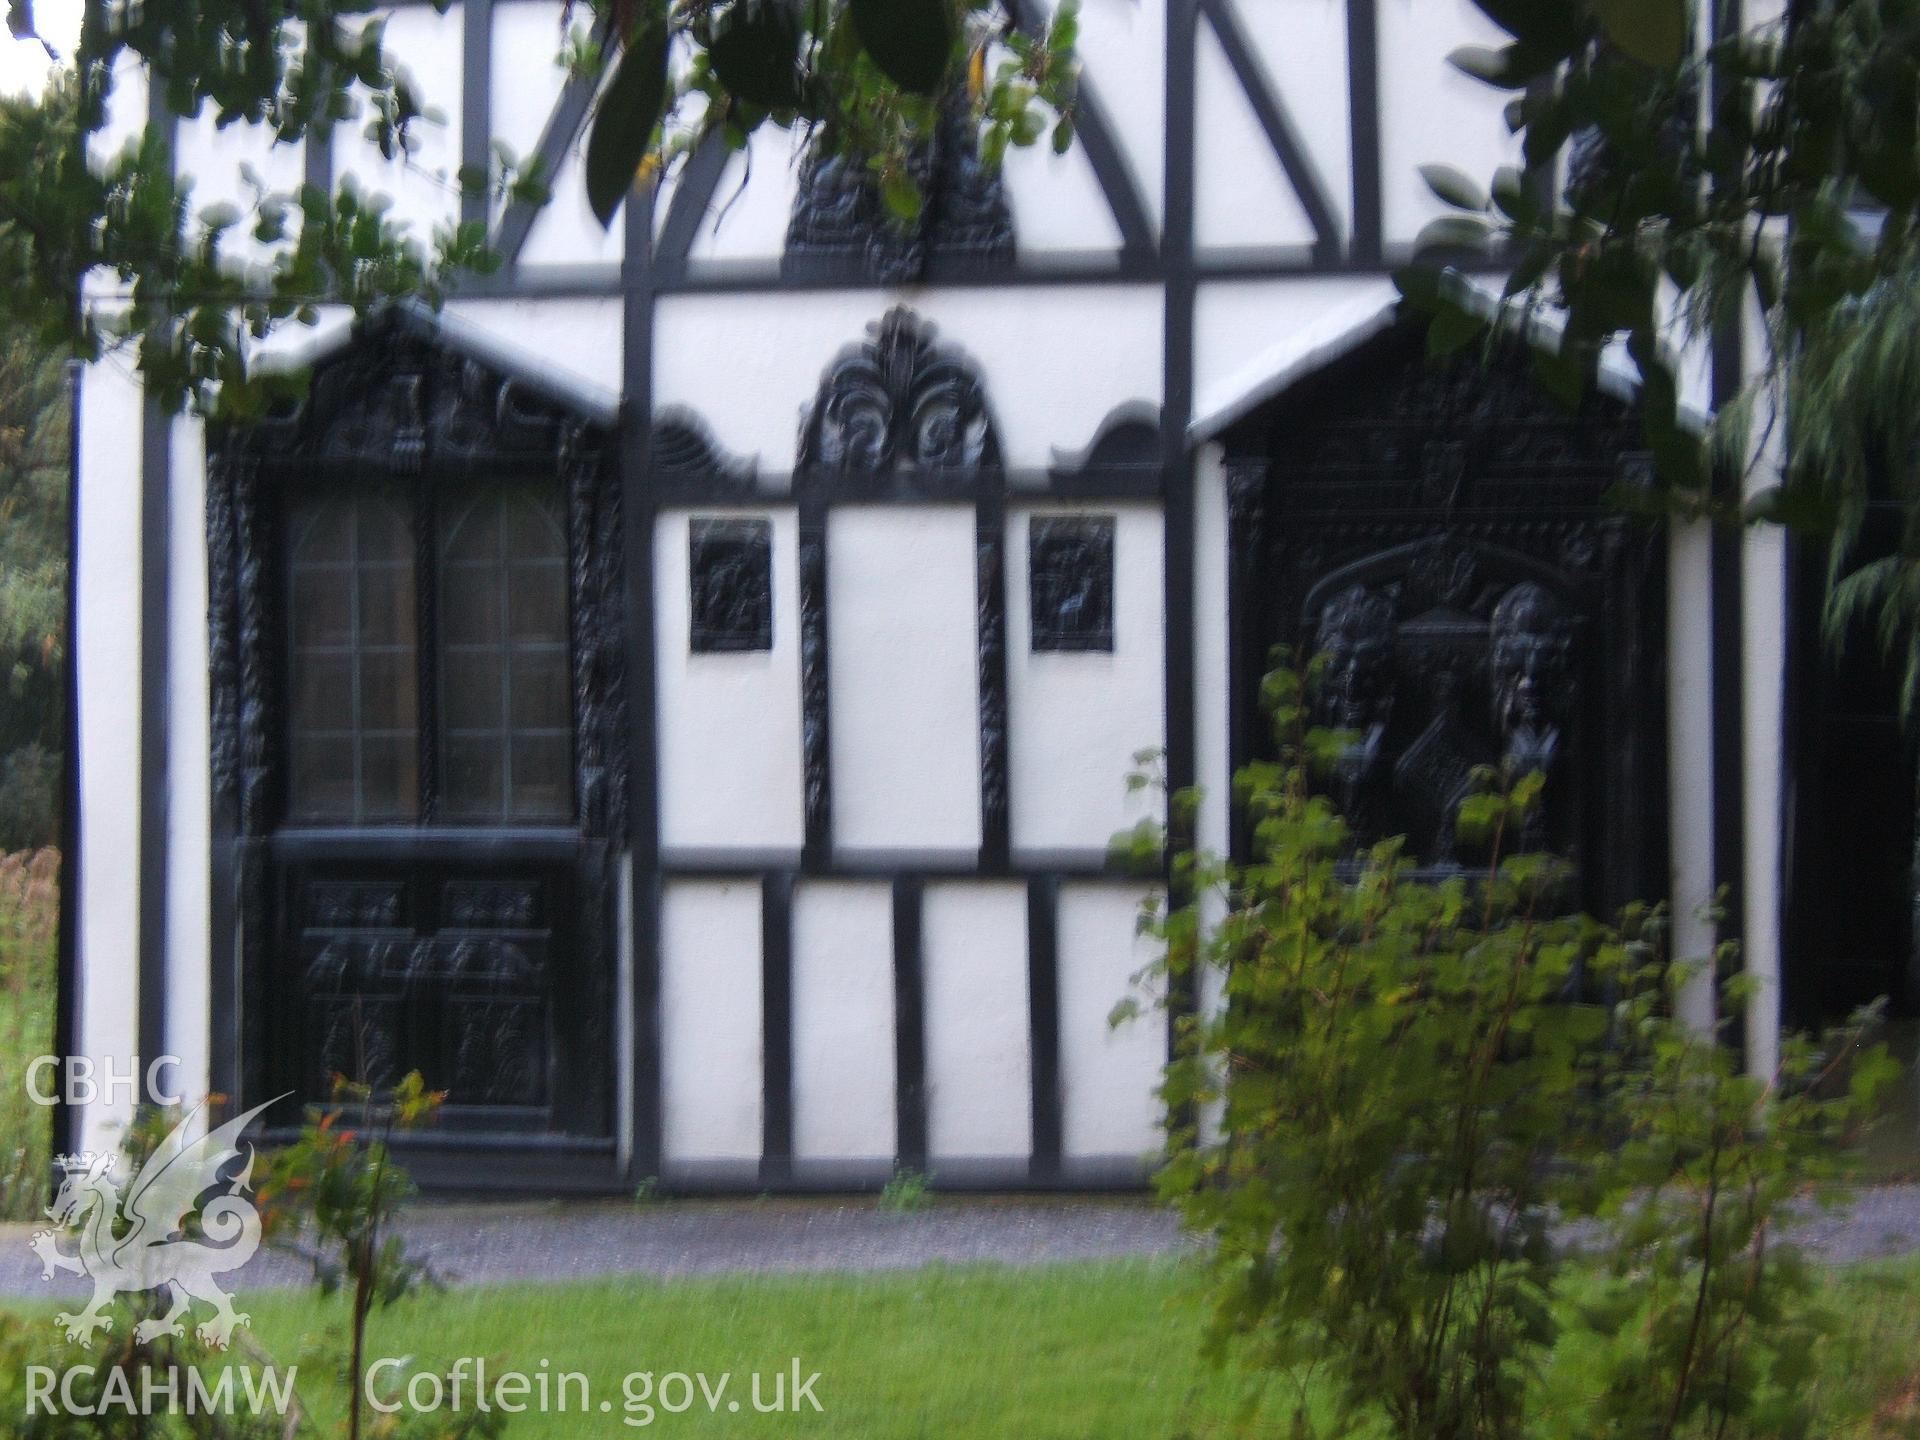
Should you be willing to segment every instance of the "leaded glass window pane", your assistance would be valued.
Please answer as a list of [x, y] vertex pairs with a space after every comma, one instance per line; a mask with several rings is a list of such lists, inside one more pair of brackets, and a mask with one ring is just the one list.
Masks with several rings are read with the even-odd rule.
[[403, 497], [376, 489], [296, 496], [290, 507], [290, 816], [297, 821], [360, 823], [414, 819], [419, 811], [419, 685], [412, 509]]
[[572, 816], [570, 678], [565, 534], [556, 502], [526, 486], [498, 486], [452, 498], [441, 506], [439, 593], [443, 815], [455, 821], [564, 821]]

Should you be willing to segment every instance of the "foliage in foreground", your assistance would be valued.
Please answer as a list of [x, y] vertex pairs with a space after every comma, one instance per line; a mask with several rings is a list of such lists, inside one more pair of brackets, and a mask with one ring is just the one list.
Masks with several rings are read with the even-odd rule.
[[[252, 368], [256, 342], [286, 323], [314, 324], [326, 304], [363, 313], [397, 299], [439, 304], [466, 276], [498, 270], [485, 222], [462, 218], [420, 235], [392, 217], [390, 198], [349, 175], [334, 186], [274, 190], [249, 170], [244, 204], [194, 205], [191, 180], [171, 178], [169, 128], [150, 124], [116, 153], [102, 153], [115, 79], [148, 67], [167, 115], [245, 128], [266, 145], [291, 145], [348, 125], [360, 130], [395, 174], [418, 169], [422, 129], [442, 124], [458, 96], [428, 96], [386, 42], [386, 21], [364, 0], [149, 0], [139, 5], [87, 5], [72, 75], [41, 104], [0, 100], [0, 320], [22, 324], [49, 347], [91, 359], [110, 345], [131, 348], [147, 388], [172, 410], [186, 403], [246, 419], [298, 385]], [[1075, 11], [988, 0], [598, 0], [562, 11], [551, 51], [500, 57], [539, 85], [562, 63], [597, 91], [585, 157], [586, 190], [600, 222], [709, 137], [737, 150], [765, 123], [805, 132], [830, 156], [865, 171], [895, 223], [919, 216], [930, 136], [951, 117], [974, 130], [987, 160], [1050, 135], [1060, 150], [1073, 138]], [[466, 198], [544, 205], [552, 177], [496, 141], [487, 162], [433, 178]], [[23, 40], [34, 36], [33, 0], [8, 0], [10, 29]], [[79, 304], [82, 278], [93, 275], [92, 305]]]
[[38, 1217], [46, 1200], [45, 1189], [50, 1163], [50, 1111], [32, 1103], [23, 1084], [30, 1060], [53, 1049], [57, 974], [55, 949], [58, 919], [59, 853], [50, 849], [0, 856], [0, 1075], [7, 1082], [0, 1086], [0, 1220]]
[[[1280, 670], [1267, 682], [1280, 758], [1239, 777], [1252, 843], [1245, 864], [1185, 853], [1175, 859], [1176, 906], [1146, 912], [1175, 989], [1217, 976], [1225, 999], [1182, 1021], [1162, 1092], [1171, 1118], [1161, 1189], [1209, 1246], [1210, 1340], [1293, 1384], [1296, 1434], [1333, 1435], [1381, 1427], [1402, 1440], [1493, 1440], [1534, 1435], [1543, 1396], [1535, 1381], [1570, 1325], [1598, 1340], [1590, 1362], [1601, 1381], [1595, 1434], [1628, 1437], [1797, 1435], [1808, 1422], [1804, 1371], [1822, 1322], [1810, 1278], [1784, 1237], [1889, 1075], [1890, 1061], [1860, 1044], [1870, 1012], [1820, 1046], [1789, 1038], [1774, 1077], [1745, 1076], [1733, 1049], [1671, 1017], [1670, 992], [1690, 971], [1665, 962], [1661, 911], [1636, 907], [1611, 926], [1565, 910], [1569, 868], [1554, 857], [1503, 853], [1542, 796], [1539, 774], [1502, 781], [1490, 772], [1460, 808], [1460, 836], [1488, 857], [1480, 874], [1419, 872], [1395, 839], [1363, 851], [1309, 776], [1334, 764], [1352, 736], [1310, 727], [1310, 674]], [[1568, 1263], [1550, 1228], [1574, 1216], [1598, 1217], [1602, 1260], [1612, 1277], [1568, 1318], [1559, 1306]], [[1316, 1379], [1331, 1400], [1319, 1418], [1306, 1401]], [[1202, 898], [1225, 909], [1217, 925], [1201, 924]], [[1738, 1014], [1739, 982], [1727, 982], [1726, 1009]]]

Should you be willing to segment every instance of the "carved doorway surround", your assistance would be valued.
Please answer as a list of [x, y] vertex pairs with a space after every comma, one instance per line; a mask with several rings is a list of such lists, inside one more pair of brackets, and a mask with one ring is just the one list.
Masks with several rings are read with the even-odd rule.
[[1523, 842], [1563, 854], [1577, 865], [1581, 903], [1599, 913], [1666, 893], [1664, 541], [1659, 528], [1622, 510], [1618, 491], [1644, 482], [1649, 472], [1629, 406], [1592, 393], [1577, 413], [1564, 408], [1533, 381], [1523, 356], [1426, 358], [1420, 328], [1401, 323], [1294, 386], [1228, 431], [1234, 765], [1270, 753], [1256, 697], [1274, 646], [1331, 657], [1316, 719], [1357, 737], [1327, 778], [1363, 842], [1400, 834], [1427, 872], [1474, 866], [1481, 857], [1452, 822], [1474, 767], [1547, 774], [1545, 809]]
[[397, 310], [368, 322], [315, 369], [307, 396], [290, 412], [210, 433], [207, 498], [214, 844], [215, 1081], [247, 1101], [292, 1089], [304, 1103], [324, 1102], [334, 1073], [384, 1086], [414, 1069], [449, 1096], [440, 1130], [468, 1146], [569, 1140], [612, 1158], [614, 1128], [614, 862], [625, 833], [626, 761], [620, 492], [612, 426], [543, 386], [454, 347], [424, 315]]

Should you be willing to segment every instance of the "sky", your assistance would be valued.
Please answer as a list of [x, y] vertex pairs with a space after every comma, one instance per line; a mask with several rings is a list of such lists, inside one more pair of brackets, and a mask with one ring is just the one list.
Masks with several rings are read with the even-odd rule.
[[[43, 88], [52, 64], [43, 47], [38, 42], [16, 40], [0, 28], [0, 94], [36, 94]], [[63, 62], [70, 58], [78, 35], [84, 0], [35, 0], [35, 21], [41, 33], [60, 55]]]

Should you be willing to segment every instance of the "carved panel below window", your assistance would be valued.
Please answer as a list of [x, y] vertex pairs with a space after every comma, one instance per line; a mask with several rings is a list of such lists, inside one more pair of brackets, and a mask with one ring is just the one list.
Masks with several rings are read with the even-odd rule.
[[691, 525], [689, 562], [691, 631], [690, 648], [697, 653], [770, 650], [772, 643], [771, 524], [763, 519], [694, 520]]
[[1030, 524], [1029, 584], [1031, 613], [1031, 648], [1035, 651], [1111, 651], [1114, 647], [1114, 518], [1076, 515], [1072, 517], [1035, 517]]

